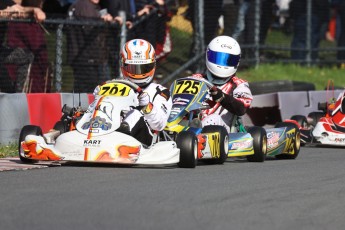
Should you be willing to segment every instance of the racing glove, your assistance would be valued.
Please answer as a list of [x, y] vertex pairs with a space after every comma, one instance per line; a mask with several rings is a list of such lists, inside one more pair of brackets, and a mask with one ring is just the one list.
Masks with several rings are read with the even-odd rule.
[[141, 92], [143, 93], [139, 94], [138, 98], [139, 102], [139, 106], [143, 106], [144, 107], [150, 103], [150, 97], [147, 92]]
[[94, 89], [93, 94], [94, 96], [98, 95], [98, 94], [100, 90], [100, 85], [99, 85]]
[[215, 86], [214, 86], [210, 89], [210, 93], [212, 97], [213, 101], [221, 103], [220, 102], [224, 99], [224, 95], [221, 89], [219, 89]]
[[139, 107], [143, 109], [141, 109], [145, 115], [146, 114], [147, 114], [151, 112], [153, 107], [153, 105], [150, 101], [150, 97], [147, 92], [145, 92], [141, 93], [138, 97], [139, 103]]

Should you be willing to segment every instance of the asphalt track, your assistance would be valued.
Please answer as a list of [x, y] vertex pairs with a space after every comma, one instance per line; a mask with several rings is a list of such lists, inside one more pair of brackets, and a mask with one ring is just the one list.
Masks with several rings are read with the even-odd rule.
[[234, 229], [297, 230], [345, 229], [345, 150], [341, 148], [325, 148], [303, 147], [298, 158], [294, 160], [280, 160], [270, 159], [263, 163], [250, 163], [244, 160], [229, 160], [223, 165], [201, 165], [194, 169], [135, 167], [116, 167], [107, 165], [71, 164], [53, 167], [34, 168], [27, 170], [12, 170], [0, 172], [0, 229], [8, 230], [13, 229], [50, 229], [151, 229], [178, 229], [214, 230]]

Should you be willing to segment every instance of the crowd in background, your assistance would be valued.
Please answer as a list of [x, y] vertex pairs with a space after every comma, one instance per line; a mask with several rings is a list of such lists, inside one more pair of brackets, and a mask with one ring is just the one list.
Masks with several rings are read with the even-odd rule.
[[[0, 92], [51, 92], [51, 86], [52, 66], [49, 60], [46, 37], [48, 32], [41, 23], [46, 18], [69, 18], [75, 20], [84, 20], [97, 19], [120, 26], [108, 29], [106, 34], [103, 27], [83, 26], [72, 26], [66, 29], [67, 45], [67, 63], [72, 68], [74, 79], [74, 92], [91, 92], [95, 85], [101, 82], [112, 78], [119, 73], [119, 62], [118, 58], [120, 39], [119, 32], [122, 25], [126, 26], [128, 30], [126, 39], [141, 38], [150, 42], [157, 49], [157, 55], [163, 58], [172, 50], [171, 42], [166, 44], [169, 34], [169, 27], [167, 23], [175, 11], [173, 9], [183, 5], [189, 6], [184, 15], [194, 26], [196, 1], [192, 0], [48, 0], [2, 0], [0, 4], [0, 12], [2, 17], [34, 17], [37, 19], [30, 22], [4, 22], [0, 24], [0, 41], [2, 45], [0, 51]], [[204, 0], [204, 44], [208, 44], [214, 37], [220, 33], [231, 36], [241, 43], [250, 44], [254, 43], [255, 0]], [[291, 46], [291, 59], [298, 61], [305, 60], [307, 55], [306, 49], [307, 0], [261, 0], [260, 5], [260, 44], [264, 45], [269, 29], [276, 24], [283, 30], [293, 35]], [[318, 59], [317, 49], [322, 39], [336, 42], [338, 47], [345, 47], [345, 0], [312, 0], [311, 37], [312, 59]], [[337, 53], [338, 60], [345, 60], [345, 50], [340, 49]], [[195, 53], [195, 44], [191, 45], [189, 57], [193, 57]], [[21, 12], [30, 16], [15, 16], [13, 12]], [[140, 27], [134, 24], [143, 17], [148, 17], [140, 22]], [[119, 12], [125, 12], [126, 18], [124, 22]], [[168, 51], [164, 49], [163, 45], [168, 45]]]

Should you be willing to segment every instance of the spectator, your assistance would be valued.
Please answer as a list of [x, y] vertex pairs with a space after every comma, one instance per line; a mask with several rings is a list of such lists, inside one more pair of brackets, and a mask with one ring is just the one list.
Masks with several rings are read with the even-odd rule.
[[235, 25], [236, 23], [239, 5], [239, 0], [223, 0], [223, 9], [224, 25], [224, 29], [223, 34], [229, 36], [230, 36], [233, 34]]
[[46, 13], [48, 17], [52, 18], [56, 17], [59, 18], [63, 17], [67, 14], [69, 6], [75, 2], [75, 0], [48, 0], [50, 1], [45, 0], [43, 4], [43, 11]]
[[[252, 23], [256, 20], [255, 17], [255, 9], [256, 5], [254, 0], [241, 0], [240, 3], [238, 12], [237, 23], [234, 29], [233, 35], [232, 35], [235, 39], [247, 44], [254, 44], [255, 40], [255, 23]], [[260, 26], [259, 43], [263, 45], [264, 44], [270, 27], [273, 20], [273, 7], [276, 0], [261, 0], [260, 3]], [[254, 54], [254, 49], [250, 50], [246, 49], [242, 54], [248, 58], [253, 58]], [[260, 54], [261, 56], [264, 54]]]
[[[80, 93], [84, 92], [86, 93], [93, 92], [94, 85], [98, 85], [103, 81], [109, 78], [106, 68], [108, 60], [108, 50], [106, 46], [106, 36], [104, 27], [87, 26], [87, 24], [84, 26], [72, 27], [67, 34], [67, 47], [68, 51], [67, 62], [72, 66], [74, 77], [74, 91]], [[73, 16], [77, 19], [101, 19], [107, 22], [113, 21], [113, 17], [109, 13], [102, 11], [98, 0], [77, 0], [70, 8], [70, 12], [74, 12]]]
[[[340, 23], [339, 36], [337, 42], [337, 47], [340, 49], [345, 49], [345, 0], [332, 0], [332, 2], [335, 8], [337, 14], [339, 18], [339, 21], [336, 21]], [[337, 54], [337, 58], [341, 63], [340, 62], [340, 67], [344, 69], [345, 67], [345, 50], [338, 50]]]
[[[132, 16], [132, 20], [134, 20], [138, 17], [144, 16], [145, 15], [149, 15], [147, 19], [142, 22], [131, 31], [128, 39], [140, 38], [145, 40], [152, 44], [153, 47], [156, 47], [157, 43], [157, 38], [159, 33], [163, 29], [159, 28], [160, 23], [165, 23], [166, 18], [162, 17], [160, 13], [165, 11], [164, 7], [165, 7], [165, 0], [154, 0], [156, 1], [148, 0], [130, 0], [130, 9]], [[150, 11], [157, 6], [160, 11], [150, 15]], [[133, 8], [133, 2], [135, 3]]]
[[23, 9], [23, 7], [22, 7], [14, 2], [15, 1], [9, 0], [3, 0], [1, 1], [0, 2], [0, 9], [2, 12], [0, 13], [4, 13], [4, 10], [9, 11], [22, 11]]
[[[307, 0], [291, 0], [289, 7], [290, 16], [293, 21], [293, 39], [291, 45], [291, 58], [294, 60], [306, 60], [307, 51], [302, 49], [306, 49], [307, 40], [306, 36], [307, 20]], [[320, 41], [324, 36], [322, 28], [324, 24], [328, 24], [329, 16], [329, 12], [330, 6], [328, 0], [313, 0], [312, 3], [311, 28], [311, 47], [313, 50], [311, 54], [312, 61], [318, 58], [318, 52], [314, 49], [318, 49]]]
[[[171, 9], [178, 3], [175, 3], [166, 4], [165, 0], [129, 0], [129, 15], [134, 24], [137, 20], [139, 23], [132, 27], [132, 26], [129, 27], [128, 40], [139, 38], [144, 39], [151, 43], [154, 48], [155, 47], [157, 64], [160, 65], [160, 60], [164, 60], [169, 54], [172, 50], [172, 44], [170, 32], [170, 28], [168, 22], [171, 18], [172, 13]], [[155, 81], [163, 76], [158, 72], [155, 76]]]
[[[120, 34], [120, 28], [115, 26], [109, 31], [107, 41], [107, 45], [109, 48], [109, 60], [108, 62], [110, 69], [109, 71], [111, 76], [117, 77], [120, 75], [119, 64], [119, 57], [121, 37]], [[120, 11], [124, 11], [126, 14], [127, 23], [125, 24], [130, 24], [128, 20], [131, 18], [129, 7], [129, 0], [100, 0], [100, 5], [102, 9], [107, 9], [108, 13], [115, 19], [113, 20], [121, 26], [123, 22], [120, 16]]]
[[[219, 18], [222, 14], [223, 0], [204, 0], [204, 25], [203, 23], [204, 29], [204, 45], [206, 46], [217, 34], [219, 27]], [[191, 23], [193, 27], [193, 36], [195, 36], [196, 31], [194, 27], [195, 23], [194, 21], [195, 17], [195, 9], [196, 5], [194, 0], [188, 0], [188, 8], [186, 14], [186, 18], [191, 21]], [[196, 50], [201, 47], [196, 47], [196, 45], [194, 41], [196, 39], [193, 39], [193, 44], [192, 42], [189, 58], [193, 58], [196, 54]], [[196, 72], [198, 67], [199, 66], [193, 66], [191, 69], [192, 72]], [[203, 70], [200, 71], [203, 72]], [[205, 67], [200, 67], [203, 68]]]
[[245, 28], [245, 23], [246, 23], [245, 19], [249, 9], [251, 2], [251, 0], [241, 0], [239, 6], [237, 20], [232, 36], [237, 41], [242, 34]]
[[[16, 76], [19, 79], [26, 79], [31, 64], [33, 60], [33, 54], [29, 50], [21, 48], [22, 47], [11, 48], [5, 45], [4, 44], [6, 34], [3, 32], [7, 30], [7, 24], [1, 24], [1, 30], [2, 32], [0, 38], [0, 42], [1, 46], [0, 51], [0, 92], [11, 93], [22, 90], [21, 82], [17, 80], [17, 84], [12, 80], [9, 74], [5, 65], [12, 64], [17, 65], [16, 72]], [[44, 12], [40, 8], [36, 7], [28, 6], [22, 6], [15, 2], [11, 0], [2, 0], [0, 3], [0, 16], [2, 17], [13, 18], [34, 17], [37, 22], [41, 22], [45, 20], [46, 16]]]
[[117, 23], [121, 24], [123, 23], [122, 19], [119, 14], [120, 11], [123, 11], [127, 13], [127, 14], [126, 18], [128, 19], [130, 17], [129, 12], [129, 4], [127, 0], [100, 0], [100, 5], [102, 9], [107, 9], [107, 12], [113, 17], [114, 21], [119, 22]]
[[[47, 46], [45, 38], [45, 32], [42, 28], [40, 24], [34, 23], [10, 22], [8, 28], [7, 41], [7, 45], [11, 48], [15, 49], [15, 48], [19, 47], [25, 50], [29, 50], [34, 56], [34, 60], [31, 67], [29, 77], [23, 79], [21, 75], [12, 77], [16, 79], [16, 92], [28, 92], [35, 93], [46, 92], [50, 92], [51, 88], [51, 79], [48, 58], [48, 53]], [[41, 8], [43, 3], [42, 0], [22, 0], [22, 6], [26, 7], [30, 7]], [[13, 72], [13, 67], [9, 66], [9, 73]], [[26, 84], [23, 83], [26, 81]]]
[[[1, 61], [0, 70], [1, 75], [0, 80], [0, 92], [10, 93], [21, 92], [23, 91], [24, 85], [25, 80], [28, 79], [30, 70], [34, 59], [34, 56], [30, 50], [21, 48], [22, 47], [11, 48], [6, 46], [2, 46], [0, 52], [0, 63]], [[8, 68], [12, 70], [9, 74]]]
[[[0, 15], [4, 17], [14, 18], [15, 17], [27, 17], [33, 15], [37, 22], [41, 22], [45, 20], [46, 16], [44, 12], [40, 8], [36, 7], [27, 7], [29, 6], [24, 7], [12, 0], [1, 0], [0, 3]], [[17, 0], [18, 3], [21, 0]]]

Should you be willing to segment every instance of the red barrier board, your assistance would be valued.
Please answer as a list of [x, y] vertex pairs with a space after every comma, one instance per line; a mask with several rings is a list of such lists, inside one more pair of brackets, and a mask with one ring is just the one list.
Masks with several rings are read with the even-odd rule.
[[43, 132], [44, 133], [48, 131], [53, 128], [54, 124], [60, 119], [62, 114], [61, 110], [62, 106], [61, 99], [61, 95], [58, 93], [45, 94], [37, 93], [32, 94], [27, 94], [27, 100], [29, 112], [30, 120], [31, 125], [37, 125], [41, 127]]

